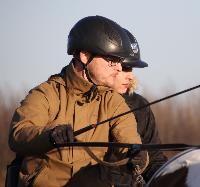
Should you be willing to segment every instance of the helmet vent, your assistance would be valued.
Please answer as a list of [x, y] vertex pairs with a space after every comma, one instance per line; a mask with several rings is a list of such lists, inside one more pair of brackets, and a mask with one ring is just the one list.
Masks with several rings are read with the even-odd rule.
[[116, 45], [118, 45], [122, 43], [120, 35], [117, 31], [116, 33], [116, 28], [115, 30], [114, 25], [111, 25], [110, 22], [106, 21], [104, 21], [104, 29], [105, 33], [111, 41], [113, 43]]

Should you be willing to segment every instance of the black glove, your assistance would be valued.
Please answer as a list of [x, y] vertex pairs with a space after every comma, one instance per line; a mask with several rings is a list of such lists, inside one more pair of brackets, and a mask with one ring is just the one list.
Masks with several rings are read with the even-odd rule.
[[127, 168], [129, 171], [133, 171], [134, 170], [138, 172], [140, 174], [144, 171], [148, 164], [149, 160], [148, 154], [147, 151], [137, 151], [129, 150], [127, 155], [130, 159], [130, 160], [127, 164]]
[[73, 142], [74, 140], [73, 130], [71, 126], [72, 125], [61, 125], [57, 126], [51, 130], [49, 135], [50, 141], [54, 146], [61, 144], [64, 144], [69, 142]]

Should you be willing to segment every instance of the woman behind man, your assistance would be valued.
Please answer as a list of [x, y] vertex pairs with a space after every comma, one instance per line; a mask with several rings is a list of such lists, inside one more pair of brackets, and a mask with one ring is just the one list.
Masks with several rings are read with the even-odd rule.
[[[132, 73], [132, 68], [123, 68], [123, 71], [118, 74], [116, 78], [116, 82], [114, 86], [114, 88], [118, 93], [122, 94], [125, 99], [126, 102], [130, 108], [131, 109], [137, 108], [146, 105], [148, 102], [144, 97], [136, 93], [135, 94], [136, 83], [137, 85], [136, 80]], [[147, 107], [140, 110], [135, 111], [134, 113], [137, 123], [137, 128], [142, 140], [143, 145], [144, 144], [161, 144], [160, 139], [158, 135], [158, 129], [157, 129], [155, 120], [154, 115], [150, 107]], [[143, 175], [145, 181], [148, 181], [158, 168], [162, 165], [167, 161], [167, 159], [161, 151], [150, 151], [149, 154], [149, 164]]]
[[[118, 93], [122, 94], [125, 99], [126, 102], [130, 108], [131, 109], [137, 108], [146, 105], [148, 102], [144, 97], [134, 92], [136, 88], [137, 84], [137, 79], [133, 76], [132, 69], [135, 68], [143, 68], [148, 66], [148, 64], [140, 60], [140, 52], [137, 40], [135, 38], [130, 32], [126, 30], [127, 33], [131, 41], [134, 54], [135, 58], [135, 61], [129, 60], [130, 59], [125, 59], [125, 63], [123, 63], [122, 70], [116, 77], [115, 83], [113, 87]], [[142, 140], [143, 145], [144, 144], [159, 144], [161, 143], [160, 139], [158, 135], [158, 129], [157, 129], [155, 120], [154, 115], [150, 107], [147, 107], [140, 110], [135, 111], [134, 113], [137, 123], [137, 128]], [[167, 159], [161, 151], [150, 151], [149, 154], [149, 164], [144, 173], [143, 172], [143, 177], [145, 180], [147, 182], [155, 172], [162, 165], [167, 161]]]

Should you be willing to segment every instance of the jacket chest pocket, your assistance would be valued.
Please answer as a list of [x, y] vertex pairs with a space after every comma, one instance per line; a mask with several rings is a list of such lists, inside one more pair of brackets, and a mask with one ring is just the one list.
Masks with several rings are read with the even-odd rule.
[[96, 124], [98, 121], [98, 106], [95, 106], [95, 107], [89, 104], [86, 104], [82, 105], [78, 103], [76, 103], [74, 109], [74, 131], [78, 130], [91, 124]]

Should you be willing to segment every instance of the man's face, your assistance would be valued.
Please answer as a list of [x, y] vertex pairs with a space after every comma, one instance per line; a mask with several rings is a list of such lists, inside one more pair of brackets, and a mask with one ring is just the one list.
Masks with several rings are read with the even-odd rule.
[[130, 86], [131, 82], [133, 79], [133, 77], [132, 68], [128, 68], [124, 69], [123, 67], [123, 70], [117, 74], [117, 77], [116, 75], [114, 83], [112, 87], [115, 91], [116, 91], [121, 94], [126, 93], [128, 89]]
[[98, 56], [97, 56], [95, 57], [94, 57], [90, 64], [87, 66], [91, 77], [94, 83], [98, 85], [108, 86], [109, 87], [113, 88], [116, 78], [117, 74], [122, 71], [122, 67], [120, 63], [116, 63], [119, 62], [115, 59]]

